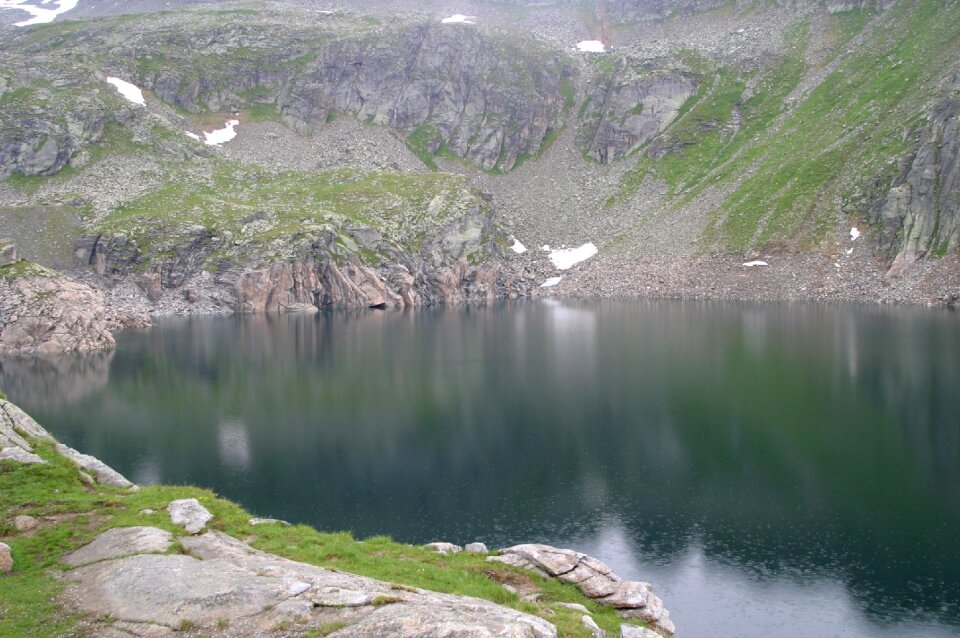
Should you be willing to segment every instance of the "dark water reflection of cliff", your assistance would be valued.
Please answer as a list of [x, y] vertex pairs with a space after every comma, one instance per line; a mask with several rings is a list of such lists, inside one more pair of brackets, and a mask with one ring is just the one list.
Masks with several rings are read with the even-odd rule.
[[613, 564], [624, 576], [654, 580], [685, 636], [959, 636], [960, 617], [960, 319], [950, 313], [872, 308], [595, 302], [525, 304], [482, 309], [168, 321], [153, 331], [121, 335], [117, 354], [96, 364], [65, 361], [54, 367], [3, 364], [0, 380], [10, 396], [68, 443], [100, 457], [137, 481], [207, 485], [258, 513], [333, 529], [352, 529], [360, 536], [384, 533], [409, 542], [484, 540], [493, 546], [538, 540], [588, 550]]

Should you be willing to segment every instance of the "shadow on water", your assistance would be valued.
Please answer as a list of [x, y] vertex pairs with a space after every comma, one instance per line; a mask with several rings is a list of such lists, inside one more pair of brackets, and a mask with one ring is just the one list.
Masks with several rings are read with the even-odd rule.
[[2, 361], [0, 386], [63, 440], [108, 462], [137, 482], [191, 483], [210, 487], [256, 512], [366, 536], [384, 533], [407, 542], [483, 540], [494, 546], [530, 541], [573, 545], [600, 555], [625, 576], [655, 580], [685, 635], [804, 636], [815, 625], [819, 635], [874, 636], [905, 629], [915, 636], [960, 636], [960, 323], [955, 315], [917, 310], [847, 307], [621, 302], [568, 303], [546, 302], [484, 308], [296, 316], [167, 320], [149, 332], [121, 334], [115, 355], [36, 361]]

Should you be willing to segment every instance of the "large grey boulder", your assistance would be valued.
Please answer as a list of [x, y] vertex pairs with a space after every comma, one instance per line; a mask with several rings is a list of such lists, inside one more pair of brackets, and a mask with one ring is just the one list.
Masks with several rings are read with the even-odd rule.
[[556, 629], [545, 620], [482, 600], [394, 586], [374, 579], [329, 570], [264, 553], [220, 532], [179, 538], [186, 554], [141, 555], [105, 560], [69, 571], [66, 576], [72, 583], [65, 595], [83, 610], [96, 615], [110, 614], [119, 623], [146, 623], [178, 629], [185, 622], [208, 626], [225, 619], [239, 635], [256, 635], [293, 622], [305, 630], [339, 622], [345, 624], [337, 636], [396, 636], [486, 638], [505, 636], [525, 638], [556, 638]]
[[135, 554], [160, 553], [167, 551], [174, 541], [172, 533], [152, 527], [133, 527], [112, 529], [103, 533], [92, 542], [69, 554], [64, 559], [65, 563], [72, 566], [81, 566], [108, 559], [112, 559]]
[[184, 527], [188, 533], [193, 534], [199, 533], [214, 516], [194, 498], [190, 499], [184, 499], [171, 502], [167, 508], [173, 523]]

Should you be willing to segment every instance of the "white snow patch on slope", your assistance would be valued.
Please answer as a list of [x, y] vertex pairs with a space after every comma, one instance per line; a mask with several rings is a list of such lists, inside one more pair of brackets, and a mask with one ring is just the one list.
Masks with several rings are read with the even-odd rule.
[[445, 24], [453, 23], [472, 24], [476, 24], [475, 20], [476, 16], [468, 16], [461, 14], [455, 14], [451, 16], [443, 19], [440, 21]]
[[557, 277], [552, 277], [543, 282], [540, 287], [543, 288], [552, 287], [557, 285], [562, 281], [562, 276], [555, 276]]
[[770, 265], [766, 261], [758, 260], [743, 263], [744, 268], [745, 267], [768, 266]]
[[852, 227], [850, 231], [850, 235], [851, 241], [855, 241], [861, 236], [861, 232], [859, 231], [857, 227]]
[[527, 251], [527, 249], [518, 239], [514, 238], [514, 242], [511, 248], [515, 253], [521, 254]]
[[237, 134], [235, 127], [240, 124], [239, 120], [232, 119], [227, 121], [223, 127], [211, 132], [204, 132], [205, 140], [205, 144], [213, 146], [222, 144], [235, 138]]
[[562, 249], [553, 251], [549, 254], [549, 258], [557, 269], [561, 270], [565, 270], [570, 268], [576, 264], [586, 260], [597, 254], [598, 250], [596, 246], [591, 241], [576, 248]]
[[122, 96], [127, 100], [132, 103], [140, 105], [145, 105], [145, 99], [141, 90], [134, 85], [121, 79], [114, 77], [109, 77], [105, 80], [115, 87]]
[[597, 53], [601, 53], [605, 52], [605, 47], [601, 41], [597, 40], [589, 40], [585, 41], [577, 42], [576, 49], [580, 52]]
[[[59, 15], [75, 8], [80, 0], [54, 0], [52, 4], [57, 6], [53, 9], [36, 6], [37, 5], [27, 4], [27, 0], [0, 0], [0, 8], [8, 8], [19, 9], [30, 13], [33, 17], [21, 22], [15, 23], [15, 26], [27, 26], [51, 22]], [[51, 4], [51, 0], [42, 0], [42, 4]]]
[[195, 140], [200, 141], [200, 136], [192, 132], [188, 131], [184, 131], [185, 135]]

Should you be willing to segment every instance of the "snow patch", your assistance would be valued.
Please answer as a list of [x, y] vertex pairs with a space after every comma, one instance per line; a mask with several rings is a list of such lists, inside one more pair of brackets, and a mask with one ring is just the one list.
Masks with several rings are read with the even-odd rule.
[[561, 270], [565, 270], [596, 255], [598, 251], [597, 247], [591, 241], [576, 248], [554, 250], [549, 254], [549, 258], [557, 269]]
[[527, 249], [518, 239], [514, 238], [514, 242], [511, 249], [518, 254], [521, 254], [527, 251]]
[[477, 16], [468, 16], [461, 14], [455, 14], [451, 16], [443, 19], [442, 18], [441, 23], [448, 24], [453, 23], [472, 24], [476, 24], [475, 20]]
[[851, 255], [854, 249], [852, 248], [854, 247], [850, 247], [846, 252], [847, 255]]
[[859, 231], [857, 227], [852, 227], [850, 230], [850, 235], [851, 241], [855, 241], [861, 236], [861, 232]]
[[601, 53], [605, 52], [605, 47], [601, 41], [597, 40], [585, 40], [577, 43], [576, 48], [579, 52], [596, 53]]
[[548, 279], [541, 284], [540, 288], [546, 288], [555, 286], [559, 284], [562, 280], [562, 276], [555, 276]]
[[549, 252], [551, 251], [551, 247], [550, 246], [545, 244], [546, 245], [541, 246], [541, 250], [545, 252]]
[[[52, 22], [57, 16], [73, 9], [78, 5], [79, 0], [54, 0], [53, 4], [57, 7], [53, 9], [40, 7], [30, 4], [26, 4], [27, 0], [0, 0], [0, 9], [4, 8], [19, 9], [30, 13], [33, 17], [21, 22], [15, 23], [15, 26], [28, 26], [32, 25]], [[42, 0], [42, 4], [50, 4], [51, 0]]]
[[184, 131], [185, 135], [195, 140], [199, 141], [201, 140], [200, 136], [192, 132], [188, 131]]
[[106, 80], [109, 84], [113, 85], [124, 98], [130, 102], [141, 106], [145, 105], [145, 99], [141, 90], [137, 86], [118, 78], [109, 76]]
[[211, 132], [204, 132], [205, 140], [205, 144], [213, 146], [222, 144], [235, 138], [237, 134], [235, 127], [240, 124], [239, 120], [232, 119], [227, 121], [223, 127]]
[[769, 265], [766, 261], [758, 260], [743, 263], [743, 266], [746, 267], [769, 266]]

